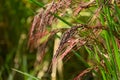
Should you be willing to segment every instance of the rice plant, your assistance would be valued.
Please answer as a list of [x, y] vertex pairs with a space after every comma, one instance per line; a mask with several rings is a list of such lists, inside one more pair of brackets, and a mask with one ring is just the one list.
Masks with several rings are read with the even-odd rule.
[[[16, 63], [13, 68], [12, 66], [12, 71], [9, 75], [9, 80], [16, 79], [14, 75], [20, 75], [19, 79], [20, 78], [26, 80], [81, 80], [119, 80], [120, 78], [120, 26], [119, 28], [120, 22], [120, 4], [118, 0], [78, 0], [50, 0], [46, 3], [35, 0], [30, 0], [30, 4], [36, 6], [38, 10], [36, 11], [38, 12], [33, 11], [34, 15], [29, 31], [28, 36], [27, 38], [22, 35], [19, 41], [19, 45], [16, 54], [11, 53], [11, 58], [14, 54], [15, 56], [15, 63]], [[31, 54], [25, 54], [21, 55], [20, 53], [23, 47], [27, 48], [23, 51], [27, 51]], [[0, 75], [1, 77], [4, 70], [4, 67], [2, 67], [0, 71]], [[22, 45], [25, 40], [27, 45]], [[23, 57], [21, 60], [21, 56]]]

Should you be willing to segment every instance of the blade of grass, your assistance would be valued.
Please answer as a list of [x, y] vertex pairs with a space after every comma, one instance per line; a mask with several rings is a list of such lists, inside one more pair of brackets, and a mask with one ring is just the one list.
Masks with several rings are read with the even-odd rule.
[[101, 72], [103, 80], [107, 80], [105, 73], [104, 69], [103, 71], [102, 69]]
[[78, 58], [78, 59], [84, 63], [86, 67], [90, 67], [87, 63], [80, 55], [81, 54], [79, 54], [73, 50], [72, 51]]
[[[108, 33], [105, 34], [105, 38], [107, 45], [107, 49], [109, 52], [108, 53], [111, 65], [110, 65], [112, 68], [111, 72], [110, 70], [112, 76], [115, 76], [113, 78], [116, 80], [118, 80], [118, 74], [116, 73], [119, 73], [120, 69], [120, 65], [119, 60], [120, 62], [119, 58], [120, 58], [118, 50], [118, 47], [115, 41], [115, 38], [112, 31], [116, 31], [115, 30], [116, 25], [115, 27], [116, 23], [114, 21], [113, 17], [111, 15], [113, 11], [111, 11], [109, 6], [104, 6], [104, 9], [103, 7], [107, 21], [108, 27], [109, 27], [109, 31], [105, 31]], [[113, 46], [111, 50], [111, 44]], [[117, 69], [118, 67], [118, 71]]]
[[119, 23], [120, 25], [120, 11], [119, 7], [115, 4], [114, 5], [114, 9], [115, 7], [116, 15]]
[[35, 80], [40, 80], [40, 79], [33, 76], [27, 73], [20, 71], [16, 69], [12, 68], [12, 70], [13, 70], [26, 76], [30, 77]]
[[106, 41], [106, 45], [108, 53], [109, 59], [104, 58], [105, 62], [106, 65], [108, 69], [110, 74], [114, 76], [115, 80], [118, 80], [116, 68], [116, 63], [115, 65], [116, 62], [114, 58], [114, 53], [112, 51], [110, 44], [111, 41], [109, 40], [113, 39], [113, 36], [110, 36], [113, 34], [110, 34], [106, 31], [104, 35], [105, 41]]
[[40, 7], [44, 8], [45, 10], [44, 3], [36, 1], [37, 0], [28, 0], [33, 3], [34, 3]]
[[72, 26], [72, 24], [68, 22], [56, 14], [53, 14], [54, 16], [66, 24], [70, 26]]
[[[22, 69], [24, 72], [28, 72], [27, 60], [27, 56], [25, 55], [23, 55], [22, 63], [23, 63]], [[27, 76], [24, 76], [24, 79], [27, 80]]]
[[120, 73], [120, 55], [118, 47], [115, 40], [114, 36], [113, 35], [112, 42], [114, 51], [115, 55], [114, 53], [116, 61], [118, 66], [119, 71]]
[[97, 48], [97, 46], [94, 46], [95, 58], [96, 58], [98, 63], [100, 63], [100, 59], [98, 55]]

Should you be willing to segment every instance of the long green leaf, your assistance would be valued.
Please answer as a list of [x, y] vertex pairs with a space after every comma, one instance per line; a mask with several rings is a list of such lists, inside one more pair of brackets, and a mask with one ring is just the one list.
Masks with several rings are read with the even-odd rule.
[[40, 80], [40, 79], [33, 76], [27, 73], [20, 71], [16, 69], [11, 69], [17, 72], [27, 76], [30, 77], [35, 80]]
[[39, 2], [35, 0], [30, 0], [30, 2], [34, 3], [40, 7], [44, 8], [45, 10], [44, 4], [41, 2]]

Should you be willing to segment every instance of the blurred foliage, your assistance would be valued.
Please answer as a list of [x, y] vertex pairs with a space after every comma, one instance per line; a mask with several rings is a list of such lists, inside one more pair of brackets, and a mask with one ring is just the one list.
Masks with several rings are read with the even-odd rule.
[[[1, 38], [0, 36], [1, 40], [0, 38], [1, 42], [0, 40], [1, 43], [0, 44], [4, 46], [0, 47], [4, 49], [1, 49], [1, 53], [4, 53], [5, 50], [7, 52], [14, 48], [16, 48], [19, 41], [20, 35], [23, 33], [24, 34], [28, 33], [28, 29], [30, 25], [29, 25], [31, 21], [31, 20], [30, 16], [32, 15], [30, 7], [30, 3], [29, 5], [27, 1], [26, 3], [26, 0], [22, 0], [21, 2], [16, 0], [7, 1], [1, 0], [0, 5], [1, 10], [0, 11], [0, 34]], [[7, 54], [2, 54], [5, 55]]]
[[[22, 1], [16, 0], [10, 0], [4, 1], [6, 0], [0, 0], [0, 66], [1, 64], [0, 69], [0, 74], [1, 80], [6, 80], [8, 79], [13, 80], [13, 78], [10, 79], [11, 75], [13, 75], [12, 71], [11, 73], [11, 68], [15, 67], [17, 64], [22, 66], [22, 64], [21, 62], [24, 57], [26, 60], [26, 53], [27, 55], [29, 54], [26, 47], [27, 47], [27, 42], [28, 32], [30, 25], [30, 24], [32, 20], [33, 11], [32, 11], [30, 2], [27, 1], [29, 0], [20, 0]], [[14, 58], [16, 58], [17, 55], [18, 57], [18, 61]], [[31, 58], [33, 58], [32, 56]]]
[[[83, 80], [107, 80], [114, 78], [115, 80], [119, 80], [119, 72], [120, 68], [119, 59], [120, 50], [119, 49], [120, 45], [117, 41], [117, 39], [119, 43], [120, 35], [120, 13], [119, 8], [120, 7], [115, 4], [111, 3], [115, 9], [116, 10], [111, 10], [108, 5], [104, 5], [102, 1], [98, 0], [95, 0], [97, 4], [91, 5], [90, 9], [89, 7], [83, 9], [78, 15], [74, 16], [75, 7], [78, 7], [79, 3], [89, 2], [89, 0], [72, 0], [72, 5], [68, 9], [59, 11], [57, 14], [52, 14], [58, 19], [57, 23], [53, 22], [51, 26], [47, 26], [47, 30], [50, 32], [51, 30], [65, 28], [65, 30], [62, 30], [58, 33], [53, 36], [48, 40], [47, 45], [45, 48], [43, 45], [42, 50], [46, 49], [45, 50], [45, 54], [44, 57], [40, 63], [40, 58], [41, 60], [40, 52], [35, 49], [32, 53], [28, 48], [28, 37], [30, 33], [29, 32], [31, 25], [33, 21], [33, 16], [35, 16], [40, 10], [40, 4], [36, 5], [33, 1], [39, 1], [39, 3], [44, 4], [42, 3], [47, 4], [53, 0], [20, 0], [22, 1], [16, 0], [0, 0], [0, 80], [40, 80], [38, 79], [45, 80], [51, 80], [52, 73], [51, 69], [51, 64], [54, 51], [56, 44], [55, 42], [58, 38], [58, 42], [62, 36], [62, 35], [65, 31], [67, 29], [71, 27], [71, 25], [78, 24], [87, 24], [89, 28], [89, 26], [94, 26], [98, 22], [100, 21], [100, 23], [103, 27], [108, 29], [103, 30], [96, 32], [100, 29], [81, 29], [83, 28], [78, 29], [78, 34], [74, 37], [80, 38], [84, 38], [86, 39], [90, 37], [90, 39], [88, 39], [88, 43], [81, 47], [79, 47], [81, 45], [76, 45], [74, 49], [70, 51], [68, 55], [63, 59], [63, 64], [62, 62], [60, 66], [62, 66], [63, 71], [58, 69], [57, 76], [57, 80], [69, 80], [73, 79], [81, 73], [85, 74], [85, 76], [83, 76]], [[39, 44], [43, 43], [49, 38], [50, 34], [47, 34], [49, 35], [43, 37], [40, 42], [40, 40], [39, 39]], [[102, 3], [103, 6], [100, 12], [98, 11], [99, 15], [97, 13], [97, 9], [100, 10], [99, 9]], [[64, 12], [63, 13], [61, 18], [58, 14]], [[118, 15], [112, 15], [116, 13]], [[96, 39], [96, 35], [99, 34]], [[84, 73], [88, 71], [90, 71], [88, 73]], [[111, 0], [111, 2], [113, 1], [115, 0]], [[96, 30], [94, 34], [93, 32]], [[95, 37], [95, 39], [91, 39], [94, 38]], [[96, 67], [97, 64], [97, 69]], [[93, 78], [94, 75], [94, 79]]]

